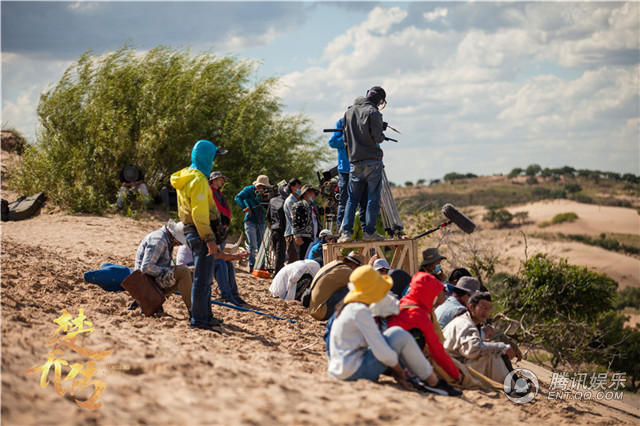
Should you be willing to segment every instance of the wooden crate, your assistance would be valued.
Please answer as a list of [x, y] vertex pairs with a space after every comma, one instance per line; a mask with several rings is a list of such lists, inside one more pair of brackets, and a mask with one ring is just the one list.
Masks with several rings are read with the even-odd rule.
[[323, 244], [323, 253], [324, 265], [336, 259], [340, 256], [345, 256], [350, 250], [355, 250], [363, 254], [367, 263], [373, 254], [377, 254], [379, 258], [386, 258], [385, 253], [392, 252], [392, 257], [390, 263], [391, 269], [402, 269], [412, 275], [418, 271], [419, 264], [418, 260], [417, 241], [412, 239], [395, 239], [391, 240], [371, 241], [358, 241], [343, 243]]

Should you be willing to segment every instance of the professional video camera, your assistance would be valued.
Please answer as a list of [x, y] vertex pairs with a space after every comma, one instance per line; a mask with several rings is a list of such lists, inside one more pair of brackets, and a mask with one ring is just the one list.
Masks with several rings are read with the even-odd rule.
[[339, 201], [339, 192], [337, 176], [338, 176], [338, 172], [337, 167], [335, 167], [323, 172], [317, 172], [317, 176], [319, 181], [320, 192], [327, 201], [327, 203], [320, 214], [324, 214], [325, 220], [325, 228], [333, 231], [333, 227], [336, 221], [336, 218]]
[[258, 201], [265, 207], [269, 205], [270, 200], [278, 195], [278, 188], [275, 186], [268, 186], [270, 187], [265, 187], [261, 189], [256, 189], [255, 194]]

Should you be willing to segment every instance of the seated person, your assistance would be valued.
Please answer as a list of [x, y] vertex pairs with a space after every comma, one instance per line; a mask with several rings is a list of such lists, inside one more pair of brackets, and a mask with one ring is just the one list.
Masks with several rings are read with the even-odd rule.
[[439, 375], [450, 382], [456, 383], [460, 382], [460, 373], [451, 358], [446, 352], [440, 339], [441, 331], [435, 327], [432, 318], [434, 300], [438, 294], [442, 293], [444, 285], [432, 275], [419, 271], [412, 279], [408, 294], [400, 300], [400, 313], [387, 321], [389, 327], [399, 326], [410, 332], [418, 341]]
[[489, 318], [491, 307], [491, 298], [488, 292], [478, 292], [471, 296], [468, 303], [468, 311], [453, 319], [443, 330], [444, 338], [444, 347], [453, 357], [484, 375], [499, 383], [503, 383], [505, 378], [510, 372], [510, 360], [516, 356], [515, 350], [508, 344], [500, 342], [491, 342], [485, 341], [480, 325]]
[[328, 229], [323, 229], [318, 236], [314, 241], [309, 247], [306, 255], [306, 259], [314, 260], [318, 262], [323, 267], [323, 244], [334, 242], [335, 243], [336, 239]]
[[436, 376], [430, 363], [424, 356], [411, 334], [399, 327], [390, 327], [381, 333], [368, 305], [381, 301], [392, 287], [392, 279], [388, 276], [382, 276], [368, 264], [355, 269], [350, 276], [352, 288], [344, 299], [344, 304], [336, 313], [329, 335], [329, 355], [328, 374], [335, 379], [350, 381], [361, 379], [376, 381], [381, 374], [390, 368], [393, 375], [400, 384], [407, 389], [411, 389], [401, 362], [421, 381], [421, 389], [443, 394], [460, 394]]
[[173, 248], [178, 245], [184, 246], [186, 242], [182, 222], [175, 223], [170, 219], [166, 225], [159, 229], [153, 231], [145, 237], [139, 246], [136, 254], [135, 267], [154, 279], [157, 285], [168, 295], [180, 291], [181, 296], [189, 312], [191, 312], [191, 299], [192, 277], [191, 272], [185, 265], [171, 265]]
[[384, 275], [388, 275], [388, 274], [390, 270], [390, 266], [386, 259], [382, 258], [378, 259], [376, 259], [373, 263], [373, 268], [381, 274]]
[[448, 281], [443, 282], [446, 286], [447, 295], [450, 296], [453, 294], [453, 288], [457, 283], [459, 279], [466, 276], [471, 277], [470, 273], [467, 269], [463, 268], [455, 268], [449, 276]]
[[278, 297], [287, 300], [292, 300], [296, 299], [298, 282], [302, 279], [304, 275], [308, 274], [314, 277], [319, 270], [320, 266], [317, 261], [305, 259], [285, 265], [274, 277], [270, 286], [269, 290], [274, 297]]
[[398, 299], [402, 298], [409, 291], [410, 283], [412, 278], [410, 274], [405, 271], [401, 269], [391, 269], [388, 274], [388, 275], [392, 277], [394, 283], [391, 291], [396, 295]]
[[145, 204], [151, 202], [148, 189], [144, 181], [144, 173], [139, 168], [132, 165], [126, 166], [120, 171], [119, 176], [121, 182], [121, 186], [116, 203], [118, 208], [121, 209], [124, 207], [124, 202], [130, 193], [137, 192], [141, 195]]
[[[215, 256], [214, 265], [214, 274], [221, 297], [224, 301], [238, 306], [242, 305], [246, 305], [246, 303], [239, 294], [235, 274], [235, 269], [233, 261], [243, 261], [247, 259], [249, 255], [248, 251], [235, 254], [225, 253], [220, 245], [220, 252]], [[193, 256], [190, 249], [186, 245], [179, 248], [176, 258], [176, 265], [193, 265]]]
[[453, 295], [448, 297], [446, 301], [435, 309], [436, 316], [441, 328], [444, 328], [451, 320], [467, 310], [467, 304], [470, 297], [480, 289], [480, 284], [478, 280], [472, 277], [464, 276], [458, 280], [456, 285], [452, 287]]
[[425, 272], [429, 273], [433, 275], [441, 281], [445, 281], [446, 277], [442, 270], [441, 261], [447, 259], [446, 257], [442, 256], [439, 252], [437, 248], [428, 248], [422, 252], [423, 257], [423, 261], [421, 262], [419, 270]]
[[302, 298], [302, 302], [303, 306], [308, 307], [309, 311], [313, 318], [322, 321], [326, 320], [332, 315], [335, 310], [335, 306], [341, 301], [348, 292], [348, 287], [349, 277], [353, 271], [364, 263], [364, 256], [358, 252], [353, 251], [341, 260], [335, 260], [322, 267], [315, 276], [310, 287]]

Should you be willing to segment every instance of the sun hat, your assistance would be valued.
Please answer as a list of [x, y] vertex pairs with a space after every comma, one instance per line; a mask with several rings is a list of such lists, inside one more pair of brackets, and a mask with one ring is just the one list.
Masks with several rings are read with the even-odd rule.
[[259, 175], [257, 178], [253, 183], [254, 186], [262, 185], [267, 187], [271, 186], [269, 180], [268, 176], [264, 175]]
[[422, 254], [423, 256], [423, 260], [421, 263], [420, 267], [422, 267], [435, 263], [440, 260], [444, 259], [448, 259], [439, 253], [437, 248], [429, 248], [425, 250], [424, 250]]
[[364, 256], [360, 253], [356, 251], [352, 251], [346, 256], [345, 256], [344, 260], [347, 260], [360, 266], [365, 262]]
[[372, 266], [368, 265], [364, 265], [355, 269], [350, 275], [349, 280], [352, 284], [354, 288], [344, 297], [344, 303], [361, 302], [359, 303], [369, 304], [377, 302], [384, 298], [393, 285], [393, 281], [391, 277], [382, 275], [378, 272], [374, 270]]
[[373, 268], [377, 271], [379, 271], [381, 269], [385, 269], [389, 270], [390, 268], [390, 266], [386, 259], [382, 258], [378, 258], [380, 259], [376, 259], [373, 264]]
[[459, 279], [459, 280], [454, 287], [455, 288], [462, 290], [471, 295], [479, 291], [481, 286], [480, 283], [476, 278], [466, 276]]
[[210, 174], [209, 179], [209, 181], [211, 181], [218, 178], [223, 178], [226, 182], [227, 178], [222, 172], [218, 171], [214, 171]]
[[183, 245], [186, 245], [186, 239], [184, 233], [184, 224], [181, 222], [176, 223], [170, 218], [166, 226], [168, 230], [175, 239]]
[[312, 190], [317, 194], [319, 191], [311, 185], [304, 185], [301, 189], [301, 191], [300, 195], [302, 198], [307, 191]]
[[327, 236], [333, 236], [332, 232], [328, 229], [324, 229], [320, 231], [319, 236], [321, 238]]

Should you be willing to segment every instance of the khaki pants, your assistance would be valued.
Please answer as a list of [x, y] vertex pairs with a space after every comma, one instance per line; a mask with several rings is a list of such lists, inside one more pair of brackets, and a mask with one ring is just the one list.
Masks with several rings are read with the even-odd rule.
[[175, 293], [176, 291], [180, 291], [180, 294], [189, 312], [191, 312], [191, 301], [192, 279], [192, 272], [187, 266], [183, 265], [177, 265], [175, 268], [174, 275], [176, 283], [175, 285], [164, 290], [165, 296]]

